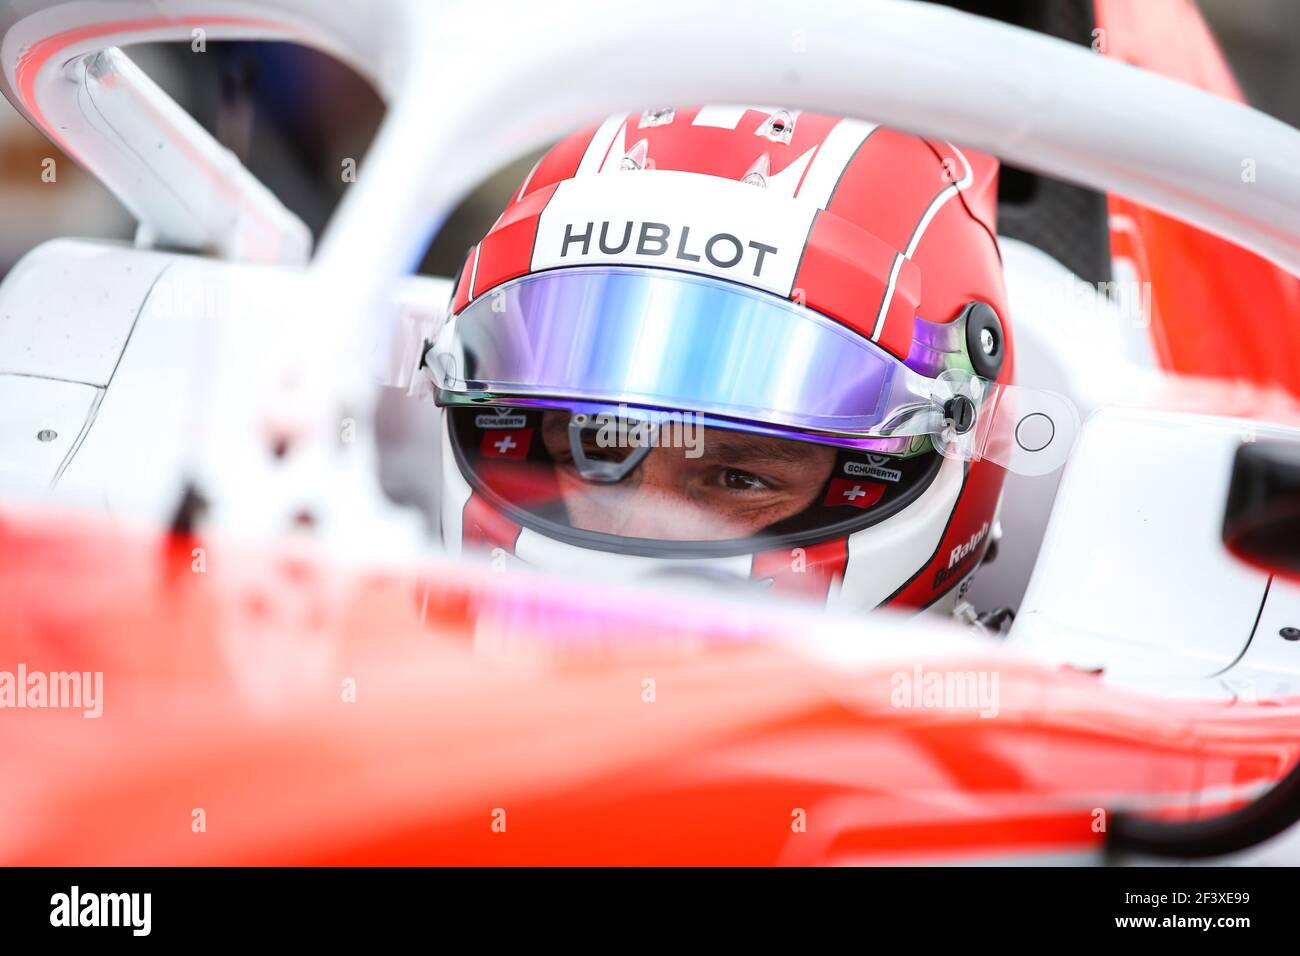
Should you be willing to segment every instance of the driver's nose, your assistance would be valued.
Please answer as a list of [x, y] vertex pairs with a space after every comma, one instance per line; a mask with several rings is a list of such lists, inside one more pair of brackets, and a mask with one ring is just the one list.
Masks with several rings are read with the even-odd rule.
[[655, 448], [646, 457], [635, 472], [621, 483], [593, 488], [593, 503], [599, 502], [588, 516], [587, 530], [654, 540], [718, 540], [733, 536], [735, 532], [724, 516], [692, 500], [687, 488], [688, 476], [680, 449]]

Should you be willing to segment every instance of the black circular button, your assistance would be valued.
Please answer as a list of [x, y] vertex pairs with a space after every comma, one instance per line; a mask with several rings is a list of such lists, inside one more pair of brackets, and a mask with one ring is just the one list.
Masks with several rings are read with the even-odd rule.
[[966, 349], [973, 369], [977, 375], [991, 380], [996, 379], [1002, 367], [1005, 353], [1005, 338], [1001, 322], [995, 310], [987, 303], [975, 301], [969, 304], [964, 311], [966, 326]]

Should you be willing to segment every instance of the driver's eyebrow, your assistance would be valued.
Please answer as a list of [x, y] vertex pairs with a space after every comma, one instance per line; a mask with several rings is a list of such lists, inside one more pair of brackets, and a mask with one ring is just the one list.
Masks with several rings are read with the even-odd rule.
[[794, 441], [764, 436], [721, 432], [709, 428], [703, 435], [703, 445], [706, 456], [712, 457], [716, 455], [739, 461], [773, 461], [787, 463], [806, 463], [809, 456], [809, 449]]
[[541, 432], [544, 438], [552, 438], [567, 444], [567, 438], [568, 420], [555, 413], [547, 412], [542, 416]]

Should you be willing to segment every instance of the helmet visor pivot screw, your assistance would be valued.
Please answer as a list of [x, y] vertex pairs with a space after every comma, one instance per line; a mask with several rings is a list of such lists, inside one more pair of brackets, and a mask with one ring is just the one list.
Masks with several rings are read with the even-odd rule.
[[996, 340], [991, 329], [985, 328], [980, 330], [980, 343], [983, 353], [989, 356], [993, 355], [996, 349]]

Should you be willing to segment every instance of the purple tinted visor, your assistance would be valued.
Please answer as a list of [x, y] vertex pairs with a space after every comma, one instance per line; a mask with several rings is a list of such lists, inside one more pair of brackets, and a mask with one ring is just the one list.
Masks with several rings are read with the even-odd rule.
[[728, 281], [673, 271], [622, 267], [573, 267], [525, 276], [479, 297], [445, 323], [425, 361], [443, 404], [484, 401], [568, 407], [584, 402], [681, 410], [796, 432], [847, 438], [892, 437], [938, 434], [944, 421], [932, 393], [933, 383], [860, 335], [795, 302]]

